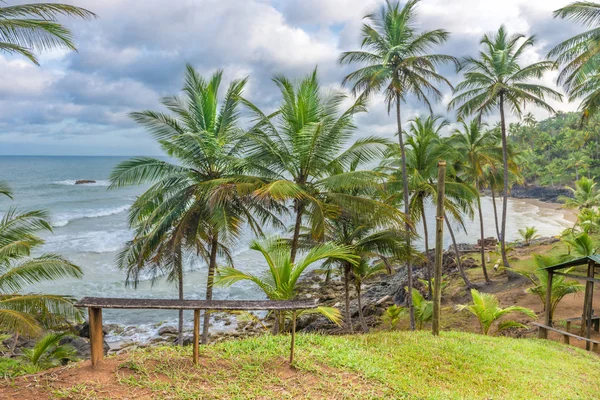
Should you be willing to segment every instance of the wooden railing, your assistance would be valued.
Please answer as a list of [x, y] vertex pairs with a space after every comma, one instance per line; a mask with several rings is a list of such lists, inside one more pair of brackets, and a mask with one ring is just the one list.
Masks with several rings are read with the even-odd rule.
[[75, 304], [76, 307], [88, 309], [90, 330], [91, 363], [94, 367], [104, 356], [103, 347], [102, 310], [106, 308], [115, 309], [157, 309], [180, 310], [194, 310], [193, 349], [193, 362], [197, 364], [199, 357], [199, 323], [201, 310], [222, 311], [255, 311], [262, 310], [285, 311], [292, 311], [292, 322], [290, 356], [290, 364], [294, 358], [295, 335], [297, 311], [317, 308], [317, 302], [313, 300], [285, 301], [257, 300], [192, 300], [158, 299], [111, 298], [85, 297]]

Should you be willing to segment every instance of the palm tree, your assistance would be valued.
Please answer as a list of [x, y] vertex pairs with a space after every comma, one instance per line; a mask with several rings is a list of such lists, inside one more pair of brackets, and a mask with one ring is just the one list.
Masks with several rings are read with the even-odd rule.
[[523, 229], [519, 229], [518, 232], [519, 234], [525, 242], [525, 245], [529, 246], [532, 240], [533, 240], [539, 237], [538, 233], [537, 228], [533, 227], [526, 227]]
[[353, 278], [357, 295], [358, 310], [360, 323], [363, 331], [368, 333], [369, 329], [364, 318], [362, 302], [362, 286], [364, 282], [372, 277], [385, 273], [389, 274], [391, 270], [388, 264], [384, 261], [377, 263], [369, 263], [369, 260], [361, 258], [359, 262], [353, 266], [352, 273]]
[[[552, 257], [534, 254], [533, 258], [536, 268], [532, 273], [521, 271], [518, 273], [529, 279], [534, 286], [527, 289], [526, 292], [537, 295], [542, 302], [545, 310], [548, 305], [546, 303], [546, 293], [548, 285], [548, 273], [544, 268], [561, 263], [560, 259]], [[552, 281], [550, 311], [550, 322], [558, 304], [566, 295], [580, 292], [584, 290], [585, 286], [575, 281], [567, 281], [564, 276], [558, 275], [554, 275]], [[571, 269], [562, 272], [569, 273]]]
[[[258, 276], [230, 267], [219, 268], [218, 274], [214, 285], [228, 287], [240, 281], [250, 281], [260, 288], [270, 300], [293, 300], [296, 295], [296, 284], [306, 269], [315, 263], [333, 258], [349, 262], [353, 265], [358, 262], [358, 258], [350, 248], [330, 243], [325, 243], [313, 247], [298, 260], [292, 262], [291, 243], [277, 238], [270, 238], [262, 241], [253, 241], [250, 245], [250, 249], [258, 251], [264, 256], [268, 269], [264, 276]], [[341, 318], [338, 310], [330, 307], [318, 307], [317, 311], [336, 323], [340, 322]], [[276, 317], [275, 331], [285, 331], [286, 315], [280, 312]], [[300, 314], [311, 311], [301, 311]]]
[[[549, 59], [556, 57], [557, 63], [563, 67], [558, 77], [558, 83], [562, 85], [570, 95], [570, 101], [584, 94], [585, 82], [597, 81], [597, 72], [600, 59], [600, 38], [598, 34], [598, 29], [600, 22], [600, 3], [585, 1], [578, 1], [554, 11], [554, 17], [577, 22], [592, 29], [577, 35], [562, 42], [553, 48], [548, 55]], [[581, 111], [597, 111], [590, 108], [591, 103], [580, 105]]]
[[573, 196], [572, 198], [563, 196], [559, 197], [559, 200], [564, 202], [566, 207], [572, 208], [576, 208], [580, 210], [587, 209], [591, 209], [600, 206], [600, 190], [597, 188], [593, 178], [590, 179], [582, 176], [575, 184], [575, 189], [568, 186], [565, 188], [572, 192]]
[[366, 111], [364, 99], [359, 99], [345, 111], [340, 112], [340, 107], [346, 96], [338, 91], [329, 96], [323, 95], [316, 70], [296, 84], [281, 76], [273, 78], [282, 95], [283, 101], [275, 113], [267, 115], [251, 102], [244, 100], [245, 105], [255, 114], [256, 123], [248, 133], [248, 149], [245, 161], [250, 170], [270, 182], [255, 193], [260, 197], [292, 202], [295, 216], [291, 246], [291, 261], [295, 260], [303, 220], [307, 218], [313, 240], [324, 241], [327, 218], [337, 218], [343, 208], [367, 212], [372, 204], [366, 197], [348, 194], [349, 190], [378, 184], [382, 177], [371, 171], [362, 171], [350, 167], [376, 160], [382, 156], [388, 141], [378, 137], [368, 137], [349, 143], [355, 128], [353, 121], [354, 114]]
[[33, 348], [27, 348], [23, 349], [23, 360], [27, 363], [32, 365], [35, 369], [39, 371], [61, 365], [66, 360], [72, 360], [76, 358], [76, 350], [70, 344], [60, 344], [68, 335], [64, 333], [51, 332], [47, 334], [36, 343]]
[[537, 121], [534, 115], [530, 112], [527, 112], [523, 117], [522, 121], [526, 127], [533, 128], [537, 123]]
[[[147, 111], [131, 113], [132, 118], [146, 128], [158, 142], [165, 153], [179, 162], [175, 164], [168, 161], [149, 157], [139, 157], [121, 163], [112, 171], [111, 188], [149, 183], [151, 187], [135, 201], [130, 210], [130, 224], [139, 233], [133, 243], [128, 243], [121, 256], [121, 266], [129, 271], [129, 282], [135, 282], [140, 269], [150, 260], [155, 261], [149, 264], [154, 270], [165, 260], [170, 267], [168, 277], [178, 281], [179, 297], [183, 298], [182, 285], [181, 247], [194, 248], [208, 263], [206, 300], [212, 299], [213, 283], [219, 252], [226, 256], [226, 245], [236, 240], [245, 221], [256, 233], [261, 233], [261, 224], [268, 220], [277, 221], [270, 211], [274, 206], [250, 194], [265, 182], [247, 175], [240, 155], [244, 148], [245, 133], [238, 127], [240, 96], [247, 80], [232, 81], [220, 106], [218, 94], [223, 72], [219, 71], [206, 80], [197, 73], [191, 65], [187, 65], [182, 97], [173, 96], [162, 99], [162, 103], [171, 113]], [[206, 344], [208, 337], [209, 313], [204, 312], [202, 342]]]
[[562, 238], [561, 240], [566, 244], [569, 249], [569, 254], [564, 258], [582, 257], [586, 257], [595, 254], [596, 248], [592, 239], [588, 234], [584, 232], [574, 236], [570, 235]]
[[[471, 293], [473, 300], [472, 304], [456, 306], [458, 310], [467, 310], [478, 318], [480, 325], [482, 334], [487, 335], [490, 333], [490, 329], [492, 325], [506, 315], [513, 313], [521, 313], [532, 318], [537, 318], [537, 315], [530, 309], [518, 306], [510, 306], [505, 308], [501, 308], [496, 295], [485, 293], [481, 293], [475, 289], [471, 289]], [[510, 328], [527, 326], [512, 320], [505, 320], [500, 322], [497, 327], [497, 332]]]
[[433, 317], [433, 301], [425, 299], [423, 295], [416, 289], [412, 288], [412, 297], [413, 303], [415, 307], [415, 318], [417, 322], [417, 329], [420, 330], [423, 328], [424, 323], [431, 321]]
[[480, 233], [480, 240], [481, 244], [480, 248], [481, 264], [486, 284], [490, 284], [485, 262], [485, 240], [484, 223], [481, 202], [481, 191], [486, 167], [491, 166], [493, 167], [501, 156], [501, 150], [498, 144], [499, 138], [491, 131], [486, 129], [486, 124], [480, 124], [478, 120], [474, 119], [468, 123], [464, 121], [460, 121], [462, 128], [456, 129], [450, 141], [451, 145], [454, 149], [457, 155], [461, 157], [465, 174], [473, 184], [476, 189], [477, 196], [476, 198], [479, 217]]
[[0, 51], [11, 54], [19, 54], [26, 57], [35, 64], [40, 65], [35, 53], [45, 50], [57, 48], [76, 49], [72, 33], [68, 29], [58, 22], [59, 17], [66, 16], [80, 18], [87, 20], [97, 17], [94, 13], [85, 9], [71, 5], [54, 3], [44, 3], [40, 4], [25, 4], [9, 6], [0, 6]]
[[[53, 231], [47, 220], [48, 216], [45, 211], [28, 211], [22, 212], [11, 206], [0, 220], [0, 330], [14, 333], [16, 338], [20, 335], [32, 337], [41, 333], [42, 329], [56, 327], [70, 320], [77, 320], [81, 318], [81, 312], [72, 306], [72, 297], [32, 293], [20, 294], [21, 289], [42, 282], [65, 278], [81, 278], [83, 274], [80, 268], [59, 255], [47, 253], [34, 258], [30, 255], [45, 241], [36, 234], [41, 231]], [[10, 191], [5, 187], [6, 194], [10, 196]]]
[[[441, 139], [441, 129], [447, 126], [447, 122], [438, 117], [429, 117], [425, 119], [419, 118], [412, 120], [406, 140], [406, 152], [407, 170], [409, 181], [411, 219], [415, 221], [421, 221], [424, 232], [425, 253], [429, 254], [429, 241], [428, 228], [425, 210], [426, 203], [432, 201], [437, 197], [437, 164], [439, 159], [455, 159], [455, 150]], [[474, 189], [469, 185], [452, 179], [454, 172], [452, 165], [448, 169], [449, 177], [446, 182], [445, 210], [457, 222], [464, 227], [464, 217], [473, 215], [472, 205], [475, 195]], [[399, 183], [401, 182], [400, 153], [397, 146], [391, 146], [379, 168], [392, 176], [387, 182], [388, 190], [402, 194], [402, 189], [398, 190]], [[429, 283], [431, 280], [431, 265], [426, 257], [426, 271]], [[392, 196], [388, 201], [397, 201], [400, 196]], [[468, 278], [465, 282], [469, 287]], [[429, 288], [431, 293], [431, 284]]]
[[[456, 61], [452, 56], [437, 54], [426, 54], [431, 47], [444, 43], [448, 38], [450, 33], [441, 29], [420, 32], [414, 28], [419, 0], [410, 0], [401, 8], [399, 3], [388, 0], [379, 12], [370, 14], [364, 17], [370, 22], [364, 24], [362, 30], [362, 50], [345, 52], [340, 57], [339, 62], [344, 65], [356, 63], [364, 66], [344, 77], [343, 84], [351, 83], [353, 93], [368, 96], [380, 92], [384, 92], [388, 110], [395, 106], [397, 125], [397, 133], [400, 147], [402, 163], [402, 174], [404, 185], [404, 213], [409, 214], [409, 194], [405, 150], [402, 132], [401, 113], [401, 105], [411, 94], [426, 105], [433, 115], [430, 97], [437, 102], [441, 99], [442, 94], [435, 84], [444, 84], [451, 87], [450, 82], [436, 71], [437, 66], [443, 63]], [[411, 296], [407, 296], [411, 323], [411, 329], [415, 329], [414, 313]], [[412, 289], [412, 266], [407, 263], [408, 285]], [[407, 231], [410, 226], [407, 220]]]
[[506, 221], [509, 180], [509, 160], [505, 114], [506, 106], [519, 118], [526, 103], [554, 112], [553, 108], [545, 101], [546, 97], [559, 100], [563, 97], [557, 91], [540, 84], [532, 83], [531, 80], [541, 78], [545, 72], [555, 69], [556, 65], [551, 61], [541, 61], [522, 67], [519, 63], [524, 51], [535, 44], [534, 36], [526, 37], [521, 34], [509, 35], [503, 25], [496, 33], [484, 36], [480, 42], [483, 48], [478, 58], [468, 56], [461, 61], [460, 70], [465, 71], [463, 81], [458, 84], [455, 91], [456, 95], [450, 102], [448, 108], [457, 108], [458, 117], [462, 118], [475, 114], [479, 119], [497, 109], [500, 111], [500, 123], [502, 143], [502, 154], [504, 174], [501, 232], [500, 242], [503, 262], [506, 267], [510, 267], [506, 253]]

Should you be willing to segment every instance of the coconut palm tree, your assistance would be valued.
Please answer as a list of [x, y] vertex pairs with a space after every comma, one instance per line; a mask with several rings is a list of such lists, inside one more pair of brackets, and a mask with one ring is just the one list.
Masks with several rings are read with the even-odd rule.
[[[48, 215], [45, 211], [21, 211], [11, 206], [0, 220], [0, 330], [28, 337], [35, 336], [41, 333], [43, 328], [56, 327], [70, 320], [77, 320], [81, 318], [81, 312], [72, 305], [73, 298], [68, 296], [50, 295], [35, 293], [20, 293], [23, 289], [41, 282], [65, 278], [81, 278], [83, 274], [80, 268], [59, 255], [48, 253], [33, 258], [31, 253], [44, 244], [44, 240], [38, 236], [38, 232], [43, 231], [51, 232], [52, 228], [47, 221]], [[10, 197], [10, 190], [5, 186], [6, 195]]]
[[590, 179], [582, 176], [575, 184], [575, 189], [568, 186], [565, 188], [572, 192], [573, 196], [572, 198], [563, 196], [559, 197], [559, 200], [564, 202], [566, 207], [572, 208], [576, 208], [580, 210], [594, 208], [600, 206], [600, 193], [593, 178]]
[[280, 89], [283, 101], [275, 113], [267, 115], [249, 101], [243, 100], [255, 117], [255, 124], [247, 134], [248, 144], [245, 162], [250, 170], [269, 182], [255, 193], [260, 197], [293, 203], [295, 217], [291, 247], [291, 260], [294, 261], [298, 249], [300, 233], [304, 220], [310, 227], [310, 232], [315, 241], [324, 241], [327, 219], [339, 217], [342, 207], [364, 212], [371, 211], [372, 203], [366, 197], [353, 195], [347, 192], [358, 188], [380, 184], [381, 176], [369, 170], [359, 170], [355, 167], [380, 158], [389, 142], [385, 139], [371, 136], [350, 142], [355, 129], [353, 122], [354, 114], [366, 111], [364, 98], [359, 99], [346, 110], [340, 111], [341, 103], [347, 98], [342, 92], [335, 92], [328, 96], [323, 93], [315, 70], [296, 84], [281, 75], [273, 80]]
[[539, 237], [539, 234], [537, 234], [537, 230], [538, 229], [533, 226], [531, 227], [526, 227], [523, 229], [519, 229], [518, 232], [521, 237], [524, 241], [525, 245], [529, 246], [532, 240], [533, 240]]
[[464, 78], [456, 87], [456, 96], [450, 101], [448, 109], [456, 108], [458, 117], [462, 119], [470, 115], [476, 115], [479, 119], [499, 109], [502, 146], [502, 154], [504, 175], [502, 217], [500, 242], [503, 262], [506, 267], [510, 267], [506, 253], [506, 221], [509, 180], [509, 156], [507, 138], [505, 112], [507, 107], [515, 116], [520, 117], [526, 103], [554, 112], [553, 108], [544, 100], [548, 98], [560, 100], [562, 96], [556, 91], [546, 86], [532, 82], [532, 79], [540, 79], [545, 72], [555, 69], [556, 65], [551, 61], [542, 61], [521, 67], [520, 62], [524, 51], [535, 44], [534, 36], [526, 37], [521, 34], [509, 35], [504, 26], [501, 26], [496, 33], [484, 35], [480, 43], [483, 48], [478, 58], [467, 56], [460, 62], [460, 70], [464, 71]]
[[[471, 292], [473, 303], [471, 304], [457, 306], [457, 310], [467, 310], [478, 318], [480, 325], [482, 335], [488, 335], [493, 324], [505, 316], [512, 313], [520, 313], [533, 318], [537, 318], [537, 315], [530, 309], [518, 306], [511, 306], [504, 308], [500, 307], [498, 299], [494, 294], [482, 293], [472, 288]], [[515, 321], [509, 320], [502, 320], [497, 325], [497, 332], [510, 328], [519, 327], [523, 328], [527, 326]]]
[[[292, 261], [291, 244], [287, 241], [276, 238], [268, 238], [261, 241], [253, 241], [250, 245], [250, 249], [260, 252], [264, 257], [268, 269], [262, 277], [230, 267], [219, 268], [218, 274], [214, 285], [227, 287], [241, 281], [250, 281], [260, 288], [270, 300], [293, 300], [296, 295], [296, 284], [306, 269], [315, 263], [333, 258], [349, 262], [353, 265], [358, 262], [358, 258], [350, 248], [330, 243], [325, 243], [313, 247], [299, 259]], [[338, 309], [328, 307], [318, 307], [317, 311], [336, 323], [340, 323], [341, 319]], [[276, 317], [276, 331], [285, 331], [285, 324], [286, 318], [284, 313], [280, 312]]]
[[86, 9], [66, 4], [52, 3], [24, 4], [8, 6], [0, 3], [0, 51], [10, 54], [18, 54], [27, 58], [35, 64], [39, 65], [36, 53], [46, 50], [61, 48], [76, 50], [73, 36], [71, 31], [58, 22], [58, 18], [65, 16], [88, 20], [97, 17], [94, 13]]
[[[423, 236], [426, 254], [429, 254], [429, 242], [428, 227], [425, 212], [426, 203], [434, 201], [437, 195], [437, 164], [439, 159], [454, 160], [456, 156], [454, 149], [441, 139], [441, 131], [443, 127], [447, 126], [447, 122], [438, 117], [429, 117], [424, 119], [418, 118], [412, 119], [408, 134], [405, 140], [407, 150], [406, 154], [410, 196], [409, 203], [412, 220], [421, 222], [424, 232]], [[475, 192], [472, 186], [452, 179], [455, 174], [452, 164], [448, 168], [449, 177], [446, 182], [445, 211], [457, 222], [464, 227], [463, 217], [473, 215], [472, 204], [475, 198]], [[392, 197], [387, 201], [396, 201], [402, 197], [401, 170], [401, 156], [397, 146], [392, 146], [380, 166], [381, 170], [391, 175], [391, 179], [387, 181], [388, 190], [401, 194]], [[426, 270], [429, 283], [432, 271], [428, 258], [426, 258]]]
[[[557, 63], [561, 65], [562, 69], [558, 77], [558, 83], [562, 85], [570, 95], [570, 101], [584, 94], [585, 82], [591, 83], [597, 75], [598, 66], [600, 61], [600, 38], [598, 31], [600, 24], [600, 4], [588, 1], [578, 1], [554, 11], [554, 17], [577, 22], [591, 29], [566, 40], [554, 47], [547, 56], [551, 58], [556, 58]], [[589, 107], [595, 102], [585, 102], [579, 107], [583, 111], [597, 111]]]
[[498, 144], [499, 138], [491, 131], [485, 129], [487, 125], [481, 124], [475, 119], [469, 122], [460, 121], [461, 127], [456, 129], [450, 140], [451, 145], [461, 158], [463, 162], [464, 173], [473, 184], [476, 189], [477, 196], [476, 198], [479, 217], [480, 233], [480, 240], [481, 244], [480, 248], [481, 264], [486, 283], [490, 284], [485, 262], [485, 246], [483, 245], [485, 241], [484, 223], [481, 202], [481, 193], [485, 171], [486, 167], [495, 166], [497, 161], [501, 158], [501, 149]]
[[[132, 118], [147, 129], [158, 142], [165, 153], [178, 162], [174, 164], [166, 160], [147, 157], [139, 157], [123, 162], [116, 166], [111, 175], [111, 188], [143, 184], [152, 184], [136, 201], [131, 208], [129, 222], [138, 234], [134, 242], [128, 244], [121, 256], [121, 266], [130, 272], [130, 282], [135, 282], [140, 269], [150, 260], [148, 266], [156, 271], [161, 262], [171, 266], [169, 276], [177, 281], [182, 298], [181, 247], [194, 248], [208, 263], [206, 300], [212, 299], [214, 277], [219, 253], [238, 237], [245, 222], [260, 235], [262, 222], [277, 220], [270, 210], [276, 205], [265, 202], [251, 193], [265, 182], [246, 174], [243, 160], [240, 155], [244, 148], [245, 134], [238, 126], [240, 98], [246, 79], [231, 82], [220, 105], [218, 95], [223, 71], [218, 71], [207, 80], [200, 76], [191, 65], [187, 65], [182, 97], [174, 96], [162, 99], [162, 103], [171, 113], [148, 111], [131, 113]], [[206, 343], [208, 338], [209, 314], [204, 312], [202, 342]]]
[[[409, 192], [406, 165], [405, 149], [402, 132], [401, 105], [409, 96], [413, 96], [426, 105], [433, 115], [431, 100], [439, 101], [443, 95], [436, 85], [442, 84], [451, 87], [450, 82], [435, 70], [440, 64], [457, 61], [453, 57], [441, 54], [428, 54], [430, 49], [445, 42], [450, 35], [447, 31], [440, 29], [428, 31], [420, 31], [415, 28], [418, 0], [409, 0], [402, 8], [399, 2], [387, 0], [380, 10], [365, 16], [368, 21], [362, 27], [362, 50], [343, 52], [339, 60], [340, 64], [358, 64], [363, 66], [343, 79], [343, 84], [352, 84], [352, 93], [367, 96], [380, 92], [384, 93], [389, 113], [393, 105], [396, 114], [398, 139], [401, 153], [404, 201], [404, 214], [409, 215]], [[414, 313], [411, 296], [407, 296], [411, 323], [411, 329], [415, 329]], [[412, 289], [412, 266], [407, 263], [408, 285]]]

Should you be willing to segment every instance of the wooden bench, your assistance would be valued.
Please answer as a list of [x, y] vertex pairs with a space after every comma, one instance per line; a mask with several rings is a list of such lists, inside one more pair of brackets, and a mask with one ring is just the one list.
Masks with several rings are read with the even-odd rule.
[[[591, 317], [592, 324], [593, 322], [594, 329], [596, 332], [600, 332], [600, 316], [595, 315]], [[572, 322], [580, 322], [582, 321], [582, 317], [575, 317], [571, 318], [565, 319], [566, 323], [566, 331], [570, 331], [571, 326]]]
[[[597, 340], [590, 339], [565, 331], [543, 324], [535, 322], [532, 322], [531, 324], [538, 327], [538, 329], [544, 329], [547, 331], [553, 331], [562, 335], [563, 335], [565, 345], [566, 344], [570, 344], [570, 339], [571, 337], [581, 341], [582, 340], [592, 344], [592, 350], [598, 353], [598, 345], [600, 345], [600, 341], [595, 341]], [[578, 319], [581, 320], [581, 318]]]
[[294, 353], [297, 310], [313, 309], [318, 307], [316, 300], [282, 301], [260, 300], [256, 301], [248, 300], [192, 300], [158, 299], [112, 298], [85, 297], [76, 303], [75, 307], [88, 309], [90, 333], [91, 362], [94, 367], [103, 357], [102, 309], [106, 308], [115, 309], [152, 309], [175, 310], [194, 310], [193, 351], [193, 362], [197, 365], [199, 357], [199, 338], [200, 310], [225, 311], [256, 311], [260, 310], [277, 311], [293, 311], [290, 354], [290, 363], [293, 363]]

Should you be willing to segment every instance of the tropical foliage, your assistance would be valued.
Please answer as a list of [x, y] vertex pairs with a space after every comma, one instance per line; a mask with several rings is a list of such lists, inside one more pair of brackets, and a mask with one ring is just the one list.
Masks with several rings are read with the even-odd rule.
[[0, 52], [23, 55], [36, 65], [40, 65], [36, 53], [43, 51], [57, 48], [76, 49], [75, 43], [71, 31], [59, 23], [59, 18], [66, 16], [89, 20], [97, 16], [90, 11], [80, 7], [66, 4], [53, 3], [5, 5], [3, 1], [0, 5]]
[[[546, 293], [548, 285], [548, 273], [543, 268], [558, 264], [561, 260], [551, 257], [535, 254], [533, 257], [535, 263], [536, 269], [533, 273], [519, 272], [528, 279], [535, 285], [527, 289], [527, 292], [536, 295], [544, 305], [544, 311], [546, 308]], [[564, 276], [558, 275], [554, 275], [552, 281], [550, 312], [550, 320], [552, 321], [555, 309], [559, 303], [566, 295], [580, 292], [584, 290], [585, 286], [576, 281], [570, 280], [566, 280]], [[569, 273], [571, 269], [567, 269], [561, 272]]]
[[480, 324], [482, 334], [486, 335], [490, 334], [490, 329], [497, 321], [496, 333], [509, 328], [523, 328], [527, 326], [512, 320], [500, 320], [505, 316], [512, 313], [520, 313], [532, 318], [537, 318], [537, 315], [530, 309], [519, 306], [511, 306], [504, 308], [500, 307], [499, 301], [493, 294], [481, 293], [475, 289], [471, 289], [471, 295], [473, 300], [472, 304], [462, 305], [457, 306], [457, 310], [466, 310], [476, 316]]
[[[71, 297], [65, 296], [34, 293], [21, 293], [24, 289], [28, 289], [39, 283], [64, 278], [82, 278], [82, 272], [80, 268], [59, 255], [48, 253], [33, 257], [32, 253], [43, 245], [44, 241], [38, 234], [42, 231], [52, 232], [52, 228], [47, 221], [49, 215], [43, 211], [23, 211], [11, 206], [0, 219], [0, 331], [26, 336], [37, 336], [46, 328], [56, 327], [81, 318], [81, 312], [74, 308]], [[11, 192], [5, 189], [7, 196]]]
[[530, 245], [532, 240], [533, 240], [539, 237], [537, 233], [537, 228], [533, 227], [524, 227], [526, 228], [519, 229], [518, 232], [521, 237], [525, 243], [525, 245]]
[[76, 350], [70, 345], [61, 343], [68, 334], [62, 333], [51, 332], [42, 337], [31, 349], [23, 349], [23, 354], [22, 359], [28, 364], [38, 370], [46, 369], [63, 364], [76, 358]]
[[[346, 261], [353, 265], [359, 261], [350, 248], [329, 243], [315, 246], [309, 251], [297, 260], [292, 260], [291, 245], [285, 241], [277, 238], [271, 238], [261, 241], [252, 241], [250, 249], [260, 252], [264, 258], [267, 265], [267, 272], [263, 277], [229, 267], [219, 268], [218, 275], [214, 285], [221, 286], [230, 286], [241, 281], [249, 281], [259, 287], [270, 300], [292, 300], [296, 294], [296, 286], [300, 278], [307, 268], [320, 261], [334, 259]], [[328, 307], [319, 307], [315, 310], [339, 325], [342, 319], [338, 309]], [[275, 330], [278, 332], [286, 330], [286, 314], [279, 311], [275, 317]], [[304, 310], [298, 314], [311, 312]]]

